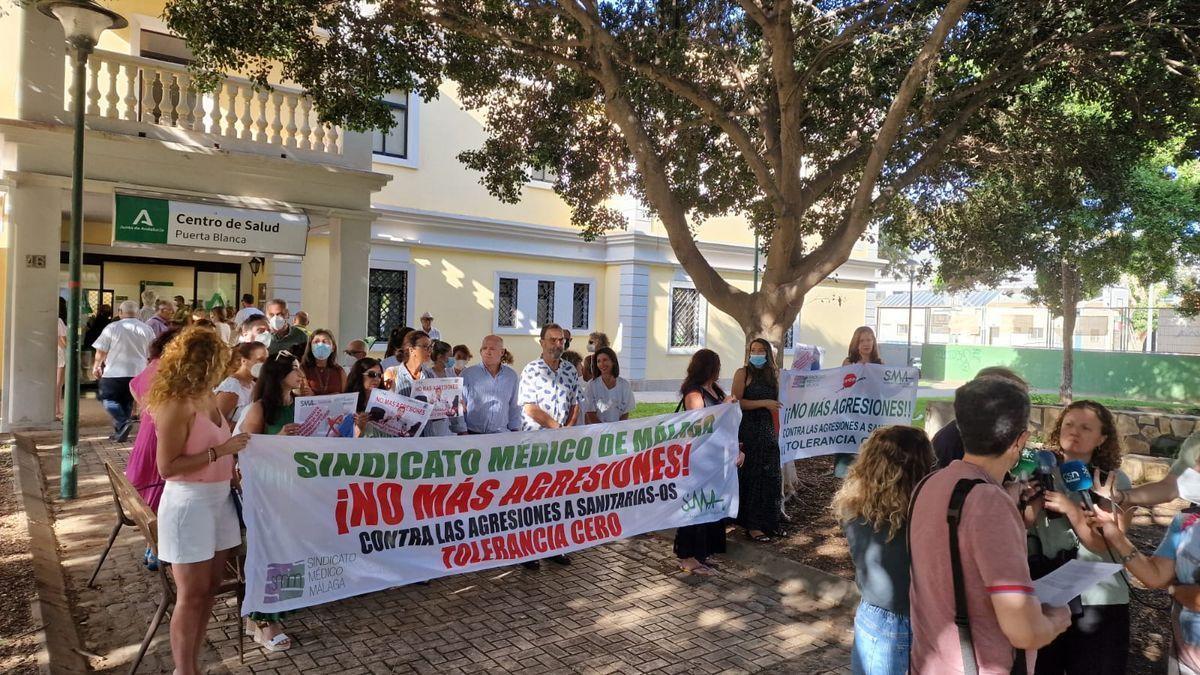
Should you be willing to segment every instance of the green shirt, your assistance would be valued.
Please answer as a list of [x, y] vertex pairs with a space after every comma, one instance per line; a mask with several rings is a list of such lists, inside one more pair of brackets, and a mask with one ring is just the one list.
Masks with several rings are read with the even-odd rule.
[[1200, 431], [1187, 437], [1181, 445], [1177, 458], [1170, 467], [1170, 474], [1177, 477], [1181, 475], [1186, 469], [1195, 467], [1198, 458], [1200, 458]]
[[[1089, 562], [1116, 562], [1106, 552], [1101, 556], [1081, 545], [1067, 518], [1045, 518], [1039, 514], [1034, 526], [1029, 532], [1031, 537], [1036, 537], [1040, 541], [1043, 554], [1052, 558], [1063, 550], [1077, 549], [1076, 559]], [[1091, 606], [1129, 604], [1129, 589], [1119, 572], [1098, 583], [1081, 594], [1081, 604]], [[1118, 470], [1116, 478], [1117, 489], [1126, 490], [1132, 487], [1131, 481], [1127, 475]], [[1082, 497], [1077, 493], [1071, 492], [1069, 497], [1078, 503], [1082, 503]]]
[[309, 337], [305, 332], [295, 325], [289, 327], [288, 333], [281, 337], [278, 334], [272, 333], [272, 342], [268, 349], [269, 354], [272, 358], [281, 351], [286, 350], [290, 352], [295, 358], [299, 359], [303, 356]]

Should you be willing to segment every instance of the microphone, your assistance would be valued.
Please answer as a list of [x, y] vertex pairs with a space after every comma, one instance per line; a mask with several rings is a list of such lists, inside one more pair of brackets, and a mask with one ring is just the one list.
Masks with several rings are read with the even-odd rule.
[[[1036, 458], [1037, 466], [1034, 475], [1043, 491], [1056, 491], [1056, 484], [1055, 475], [1057, 471], [1057, 457], [1053, 452], [1042, 450], [1036, 452]], [[1056, 519], [1064, 516], [1058, 512], [1042, 511], [1042, 517], [1048, 519]]]
[[1022, 450], [1019, 461], [1012, 470], [1014, 477], [1019, 481], [1028, 482], [1037, 470], [1038, 466], [1037, 457], [1035, 451], [1029, 448]]
[[1066, 490], [1080, 493], [1085, 504], [1089, 510], [1094, 509], [1094, 504], [1090, 494], [1093, 483], [1092, 478], [1083, 462], [1078, 460], [1071, 460], [1063, 463], [1061, 470], [1062, 479]]

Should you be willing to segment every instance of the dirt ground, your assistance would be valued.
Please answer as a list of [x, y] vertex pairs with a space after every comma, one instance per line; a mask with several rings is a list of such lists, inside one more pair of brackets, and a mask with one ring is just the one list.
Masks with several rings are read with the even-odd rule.
[[13, 481], [12, 457], [13, 445], [10, 441], [0, 444], [0, 589], [4, 589], [0, 596], [0, 672], [15, 674], [38, 673], [36, 655], [38, 648], [36, 629], [31, 613], [31, 603], [35, 596], [32, 561], [28, 532]]
[[[832, 476], [833, 460], [829, 457], [821, 457], [797, 462], [798, 477], [806, 488], [789, 502], [787, 510], [795, 530], [802, 530], [785, 539], [767, 544], [778, 552], [807, 565], [850, 579], [855, 575], [845, 538], [829, 508], [829, 503], [841, 482]], [[1167, 672], [1167, 652], [1170, 642], [1169, 616], [1164, 592], [1141, 589], [1135, 583], [1134, 600], [1131, 604], [1131, 646], [1128, 672], [1132, 675], [1159, 675]], [[1172, 517], [1186, 503], [1178, 501], [1153, 510], [1140, 509], [1135, 517], [1131, 538], [1143, 552], [1154, 551]]]

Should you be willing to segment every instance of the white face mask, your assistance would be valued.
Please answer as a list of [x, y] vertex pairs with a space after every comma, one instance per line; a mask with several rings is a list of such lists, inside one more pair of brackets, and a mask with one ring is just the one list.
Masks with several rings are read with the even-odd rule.
[[268, 331], [260, 334], [256, 334], [242, 335], [239, 339], [239, 343], [249, 343], [256, 342], [261, 344], [265, 347], [269, 347], [272, 341], [272, 336]]
[[251, 365], [249, 371], [252, 377], [257, 379], [260, 375], [263, 367], [263, 362], [258, 362]]
[[274, 315], [268, 318], [268, 324], [273, 331], [280, 331], [287, 325], [287, 321], [285, 317], [281, 315]]
[[1200, 472], [1188, 467], [1177, 479], [1177, 485], [1179, 497], [1194, 504], [1200, 504]]

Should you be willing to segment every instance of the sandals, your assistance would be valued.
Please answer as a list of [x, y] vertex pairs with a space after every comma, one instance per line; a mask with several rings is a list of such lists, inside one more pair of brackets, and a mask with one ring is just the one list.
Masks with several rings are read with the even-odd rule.
[[753, 541], [761, 543], [769, 543], [775, 540], [770, 535], [762, 531], [757, 535], [753, 535], [750, 530], [746, 530], [746, 536]]
[[692, 575], [710, 577], [716, 575], [716, 570], [703, 562], [698, 561], [694, 567], [690, 567], [686, 565], [680, 560], [677, 564], [679, 569], [684, 572]]
[[248, 619], [254, 641], [260, 645], [269, 652], [275, 652], [286, 651], [292, 647], [292, 643], [291, 638], [282, 632], [269, 639], [265, 638], [263, 633], [263, 629], [269, 626], [270, 622], [258, 622]]

